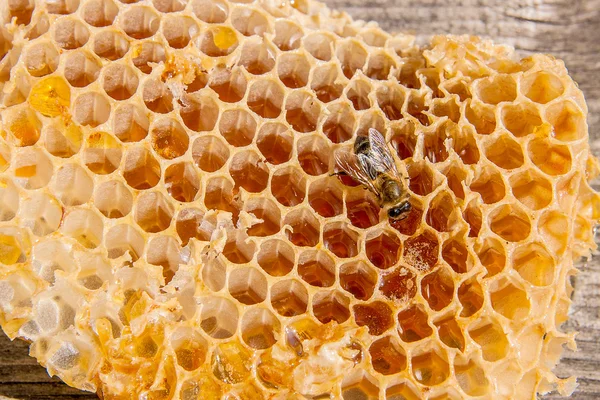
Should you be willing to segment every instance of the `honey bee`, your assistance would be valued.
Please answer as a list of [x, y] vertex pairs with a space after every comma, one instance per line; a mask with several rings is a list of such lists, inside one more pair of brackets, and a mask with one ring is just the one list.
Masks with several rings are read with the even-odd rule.
[[371, 128], [367, 136], [357, 136], [354, 143], [353, 152], [347, 151], [336, 151], [335, 156], [336, 162], [343, 171], [377, 196], [381, 208], [385, 209], [389, 218], [393, 220], [401, 220], [407, 217], [411, 207], [409, 196], [404, 184], [404, 179], [398, 170], [397, 166], [384, 138], [378, 130]]

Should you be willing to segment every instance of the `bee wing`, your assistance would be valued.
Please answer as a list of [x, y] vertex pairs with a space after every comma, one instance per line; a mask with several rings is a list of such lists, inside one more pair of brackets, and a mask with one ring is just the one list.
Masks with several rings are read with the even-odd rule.
[[357, 158], [355, 154], [345, 151], [337, 151], [334, 155], [337, 163], [342, 170], [343, 170], [356, 181], [365, 186], [370, 190], [377, 194], [378, 192], [366, 173], [361, 167]]
[[372, 166], [379, 172], [387, 173], [391, 173], [398, 177], [399, 175], [395, 161], [383, 136], [379, 131], [373, 128], [369, 128], [369, 139], [373, 161], [371, 161]]

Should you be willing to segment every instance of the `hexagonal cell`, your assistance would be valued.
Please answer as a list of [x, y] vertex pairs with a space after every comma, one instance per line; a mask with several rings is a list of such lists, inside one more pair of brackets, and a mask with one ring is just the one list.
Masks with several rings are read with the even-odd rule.
[[319, 243], [320, 229], [319, 223], [316, 217], [306, 208], [301, 208], [293, 211], [286, 215], [283, 225], [290, 225], [286, 230], [286, 235], [291, 242], [297, 246], [305, 246], [314, 247]]
[[524, 240], [529, 236], [531, 229], [531, 223], [527, 214], [515, 206], [511, 205], [505, 205], [495, 208], [489, 215], [488, 222], [492, 231], [504, 239], [511, 242], [516, 242]]
[[[408, 55], [403, 61], [403, 63], [399, 69], [395, 74], [396, 79], [404, 86], [410, 89], [420, 89], [421, 85], [421, 81], [419, 78], [417, 71], [425, 67], [425, 61], [422, 56], [416, 55]], [[401, 56], [407, 52], [399, 49], [395, 52]]]
[[79, 50], [77, 51], [71, 52], [65, 55], [66, 59], [64, 72], [64, 76], [72, 87], [84, 87], [95, 81], [98, 77], [101, 69], [101, 65], [95, 57], [83, 50]]
[[262, 237], [276, 234], [280, 229], [281, 213], [275, 202], [265, 197], [254, 197], [247, 200], [244, 205], [245, 212], [246, 211], [262, 221], [251, 226], [247, 231], [248, 235]]
[[54, 31], [54, 40], [58, 45], [60, 47], [67, 50], [71, 50], [79, 48], [85, 45], [89, 38], [89, 32], [85, 25], [76, 19], [68, 18], [60, 18], [53, 23]]
[[103, 225], [102, 218], [93, 211], [84, 209], [72, 209], [65, 214], [61, 224], [61, 231], [66, 235], [75, 239], [83, 246], [89, 249], [95, 248], [101, 243], [103, 236]]
[[435, 322], [435, 326], [436, 326], [438, 330], [438, 334], [441, 340], [444, 344], [450, 348], [457, 349], [464, 353], [465, 347], [465, 341], [463, 333], [461, 328], [453, 317], [449, 317]]
[[394, 325], [392, 309], [385, 303], [380, 301], [376, 301], [371, 303], [354, 305], [353, 310], [353, 315], [358, 326], [368, 326], [369, 334], [379, 336], [384, 333]]
[[293, 145], [293, 137], [291, 132], [283, 125], [279, 123], [265, 123], [259, 130], [256, 142], [258, 148], [267, 161], [272, 164], [280, 164], [288, 161], [291, 156]]
[[112, 30], [100, 31], [94, 35], [93, 52], [99, 57], [114, 61], [123, 57], [129, 50], [129, 40], [123, 35], [117, 31]]
[[376, 93], [377, 102], [379, 107], [390, 121], [403, 119], [402, 110], [406, 96], [404, 87], [398, 84], [394, 84], [390, 83], [379, 87]]
[[235, 187], [241, 187], [250, 192], [257, 193], [262, 191], [267, 187], [269, 176], [269, 171], [267, 167], [262, 161], [258, 154], [252, 150], [248, 150], [236, 154], [231, 161], [229, 168], [229, 172], [235, 183]]
[[552, 126], [552, 136], [561, 141], [574, 141], [583, 138], [587, 132], [586, 118], [583, 111], [573, 101], [561, 101], [563, 102], [553, 104], [546, 109], [546, 118]]
[[279, 83], [274, 80], [260, 80], [253, 83], [250, 89], [247, 100], [248, 107], [258, 115], [264, 118], [276, 118], [280, 115], [283, 106], [284, 92]]
[[513, 194], [523, 205], [533, 210], [538, 210], [547, 206], [553, 200], [552, 186], [550, 182], [539, 174], [535, 173], [534, 171], [528, 170], [512, 176], [511, 175], [510, 182]]
[[148, 41], [142, 41], [134, 44], [132, 52], [134, 56], [131, 61], [135, 67], [145, 74], [150, 74], [154, 67], [150, 64], [159, 64], [166, 61], [166, 52], [164, 46], [158, 42]]
[[172, 48], [179, 49], [185, 48], [189, 43], [192, 37], [196, 36], [199, 30], [199, 29], [193, 18], [178, 15], [176, 16], [166, 16], [162, 17], [162, 26], [161, 30], [163, 35], [167, 41], [168, 45]]
[[430, 121], [428, 115], [424, 114], [430, 110], [428, 110], [429, 106], [426, 104], [426, 100], [423, 94], [413, 90], [409, 92], [408, 98], [406, 101], [406, 110], [408, 114], [418, 121], [421, 125], [426, 126], [430, 125]]
[[431, 169], [425, 162], [421, 161], [422, 162], [413, 163], [409, 165], [407, 169], [410, 180], [409, 181], [409, 187], [412, 192], [418, 195], [425, 196], [429, 194], [433, 191], [434, 185], [434, 177], [433, 173]]
[[545, 104], [562, 95], [565, 89], [561, 79], [552, 73], [545, 71], [538, 71], [538, 72], [522, 75], [520, 89], [528, 98], [537, 103], [541, 104]]
[[16, 23], [26, 25], [30, 24], [32, 16], [35, 6], [35, 2], [31, 0], [24, 0], [20, 1], [12, 1], [9, 3], [7, 3], [6, 11], [8, 15], [10, 21], [12, 18], [16, 18]]
[[350, 317], [349, 300], [345, 295], [335, 290], [331, 291], [322, 291], [315, 294], [312, 300], [313, 308], [313, 314], [321, 323], [326, 324], [333, 320], [339, 324], [340, 324], [346, 321]]
[[84, 126], [96, 127], [104, 123], [109, 119], [111, 112], [111, 107], [109, 102], [104, 95], [93, 92], [89, 92], [80, 95], [76, 98], [73, 107], [73, 116], [75, 121]]
[[271, 288], [271, 303], [274, 309], [282, 316], [289, 317], [305, 314], [307, 309], [308, 299], [308, 291], [301, 282], [291, 279], [277, 282]]
[[228, 110], [223, 113], [219, 125], [219, 130], [223, 137], [233, 146], [240, 147], [249, 145], [253, 140], [257, 127], [255, 119], [246, 111], [240, 109], [238, 110]]
[[[29, 107], [25, 108], [19, 108], [15, 113], [9, 113], [3, 118], [5, 125], [12, 136], [8, 138], [15, 146], [23, 147], [32, 146], [39, 141], [42, 124], [38, 118], [35, 110]], [[46, 100], [47, 105], [47, 99], [42, 99], [40, 100]]]
[[151, 132], [151, 136], [152, 146], [155, 152], [161, 157], [165, 159], [173, 159], [182, 156], [187, 151], [189, 144], [189, 136], [181, 124], [176, 120], [168, 118], [158, 120], [154, 123]]
[[501, 174], [494, 167], [485, 167], [478, 170], [470, 186], [471, 190], [480, 194], [484, 203], [489, 204], [495, 203], [503, 199], [506, 193], [506, 188]]
[[186, 246], [191, 238], [194, 238], [200, 241], [209, 241], [211, 237], [212, 233], [215, 228], [216, 218], [214, 224], [209, 217], [205, 217], [204, 213], [202, 210], [195, 208], [183, 208], [178, 214], [176, 218], [176, 231], [182, 242], [182, 246]]
[[287, 51], [294, 50], [300, 47], [303, 36], [304, 38], [304, 34], [302, 27], [291, 21], [281, 19], [275, 21], [274, 30], [275, 28], [275, 35], [272, 42], [282, 51]]
[[286, 110], [286, 120], [293, 128], [295, 130], [301, 133], [314, 132], [321, 110], [319, 102], [315, 100], [313, 96], [305, 92], [299, 91], [294, 91], [288, 95], [285, 106]]
[[454, 369], [458, 383], [463, 391], [470, 396], [483, 396], [488, 394], [490, 389], [490, 383], [485, 374], [485, 370], [472, 359], [468, 360], [463, 360], [456, 358], [454, 364]]
[[463, 218], [469, 226], [469, 230], [468, 237], [477, 237], [481, 229], [482, 222], [481, 203], [477, 200], [472, 200], [467, 206], [463, 212]]
[[362, 300], [366, 300], [371, 297], [375, 288], [378, 278], [377, 272], [367, 264], [361, 261], [357, 261], [344, 264], [339, 268], [340, 284], [343, 289], [350, 293], [356, 298]]
[[303, 53], [290, 53], [288, 54], [282, 54], [279, 61], [277, 71], [279, 78], [284, 85], [290, 88], [299, 88], [305, 86], [308, 81], [310, 69], [310, 65]]
[[507, 169], [509, 170], [517, 168], [523, 165], [524, 159], [523, 153], [521, 149], [521, 145], [506, 135], [503, 135], [487, 146], [486, 151], [486, 157], [495, 164], [501, 168]]
[[158, 31], [160, 23], [160, 18], [150, 7], [142, 6], [132, 6], [124, 12], [120, 21], [120, 26], [127, 35], [135, 39], [144, 39], [154, 35]]
[[274, 172], [271, 181], [271, 192], [280, 204], [290, 207], [295, 206], [303, 202], [306, 194], [306, 179], [304, 174], [298, 169], [291, 166], [287, 166]]
[[389, 274], [384, 275], [380, 284], [379, 289], [382, 294], [389, 299], [398, 302], [406, 303], [416, 295], [417, 289], [416, 277], [414, 273], [405, 267], [399, 267]]
[[229, 55], [238, 47], [239, 43], [237, 37], [237, 35], [234, 30], [226, 26], [214, 26], [210, 29], [205, 31], [197, 40], [196, 47], [199, 47], [202, 52], [210, 57], [220, 57]]
[[433, 335], [433, 330], [428, 323], [428, 317], [427, 313], [422, 305], [418, 304], [401, 311], [397, 316], [399, 324], [398, 331], [400, 337], [403, 341], [408, 343], [418, 341]]
[[476, 245], [475, 249], [482, 265], [487, 269], [487, 277], [491, 277], [497, 274], [503, 270], [506, 264], [506, 253], [502, 244], [499, 240], [492, 238], [487, 238], [481, 243]]
[[210, 76], [208, 83], [209, 87], [218, 95], [220, 100], [229, 103], [236, 103], [242, 100], [247, 89], [247, 80], [241, 68], [237, 67], [231, 68], [218, 67], [212, 70]]
[[219, 0], [192, 0], [192, 10], [197, 17], [201, 20], [208, 23], [223, 23], [227, 19], [229, 11], [227, 5], [225, 1]]
[[291, 272], [294, 266], [295, 258], [295, 254], [293, 249], [290, 245], [283, 241], [278, 239], [270, 239], [263, 242], [257, 256], [257, 261], [260, 267], [272, 276], [284, 276]]
[[355, 119], [354, 114], [350, 106], [343, 102], [330, 105], [327, 109], [327, 117], [322, 128], [324, 134], [334, 143], [341, 143], [350, 140], [354, 134]]
[[104, 239], [107, 250], [108, 257], [112, 259], [118, 258], [127, 253], [130, 255], [133, 261], [137, 260], [143, 253], [145, 245], [145, 240], [141, 233], [135, 228], [129, 224], [120, 224], [112, 227], [107, 233]]
[[174, 237], [167, 235], [161, 235], [159, 236], [154, 236], [149, 242], [146, 257], [147, 262], [150, 264], [161, 266], [163, 269], [164, 284], [167, 285], [172, 280], [174, 275], [177, 271], [181, 262], [181, 249], [178, 242]]
[[48, 125], [43, 129], [44, 145], [48, 152], [56, 157], [67, 158], [71, 157], [77, 153], [80, 149], [82, 144], [83, 134], [80, 128], [76, 124], [72, 123], [67, 126], [58, 123], [54, 125]]
[[369, 351], [371, 358], [371, 363], [374, 370], [384, 375], [394, 375], [406, 369], [407, 365], [407, 361], [406, 352], [401, 345], [400, 341], [394, 336], [387, 336], [377, 340], [371, 344]]
[[400, 220], [389, 221], [390, 225], [399, 232], [405, 235], [409, 236], [414, 235], [418, 228], [421, 226], [423, 213], [423, 206], [417, 199], [411, 198], [410, 200], [411, 208], [405, 218]]
[[200, 188], [200, 182], [197, 170], [194, 168], [192, 163], [186, 162], [172, 164], [166, 169], [164, 177], [165, 188], [172, 198], [178, 201], [185, 202], [190, 202], [195, 200]]
[[473, 261], [470, 256], [466, 247], [463, 243], [466, 242], [461, 238], [454, 238], [446, 241], [443, 246], [442, 253], [442, 257], [452, 268], [456, 273], [464, 273], [469, 271], [473, 265]]
[[173, 216], [173, 207], [168, 199], [159, 192], [144, 192], [137, 198], [136, 205], [135, 214], [134, 216], [137, 223], [144, 231], [154, 233], [163, 231], [170, 226]]
[[372, 89], [371, 85], [367, 82], [360, 79], [355, 79], [350, 82], [346, 91], [346, 97], [350, 100], [353, 105], [354, 109], [358, 111], [363, 110], [369, 109], [371, 106], [371, 101], [368, 96]]
[[472, 127], [468, 126], [463, 126], [463, 129], [454, 131], [453, 140], [453, 151], [460, 157], [464, 164], [468, 165], [472, 165], [478, 162], [480, 158], [480, 154], [475, 137], [476, 133]]
[[65, 206], [74, 206], [84, 204], [91, 198], [94, 184], [91, 178], [84, 168], [76, 164], [64, 164], [56, 171], [56, 178], [52, 187], [52, 191], [62, 202]]
[[338, 257], [343, 258], [350, 258], [356, 256], [358, 253], [358, 233], [352, 229], [344, 222], [335, 222], [329, 224], [324, 227], [323, 236], [323, 242], [326, 248]]
[[95, 27], [103, 27], [112, 25], [119, 11], [119, 10], [113, 0], [91, 0], [85, 4], [82, 10], [82, 15], [85, 22]]
[[74, 13], [78, 9], [80, 2], [79, 0], [59, 0], [51, 3], [47, 5], [47, 11], [52, 14], [62, 14], [62, 15]]
[[356, 71], [362, 69], [365, 64], [367, 57], [367, 52], [359, 42], [354, 40], [349, 40], [337, 44], [336, 55], [341, 64], [341, 67], [344, 74], [348, 79], [352, 78]]
[[387, 130], [386, 125], [386, 120], [380, 113], [375, 110], [369, 110], [363, 113], [359, 121], [358, 128], [356, 131], [356, 136], [368, 136], [371, 128], [375, 129], [382, 133], [385, 138]]
[[550, 175], [563, 175], [570, 171], [572, 166], [572, 157], [569, 148], [563, 145], [554, 145], [547, 139], [540, 138], [529, 142], [528, 151], [529, 156], [535, 165], [544, 172]]
[[402, 249], [401, 242], [397, 236], [390, 232], [383, 232], [376, 237], [368, 239], [365, 244], [366, 253], [367, 257], [372, 264], [378, 268], [383, 269], [387, 269], [393, 266], [398, 262]]
[[[237, 264], [242, 264], [247, 263], [253, 258], [256, 251], [256, 245], [248, 236], [245, 232], [238, 230], [233, 231], [229, 230], [227, 233], [227, 241], [222, 252], [225, 257], [231, 262]], [[232, 279], [230, 275], [230, 284]]]
[[346, 202], [346, 209], [348, 218], [353, 226], [363, 229], [366, 229], [379, 223], [379, 214], [381, 209], [375, 195], [369, 191], [361, 190], [359, 191], [352, 191], [348, 192], [345, 200]]
[[332, 56], [333, 43], [334, 39], [331, 35], [323, 32], [312, 32], [304, 36], [302, 40], [305, 48], [312, 56], [319, 60], [325, 61], [329, 61]]
[[495, 105], [502, 102], [511, 102], [515, 100], [517, 96], [517, 85], [514, 79], [511, 75], [499, 74], [491, 77], [483, 78], [476, 81], [474, 86], [474, 91], [478, 98], [485, 103]]
[[149, 129], [149, 121], [145, 112], [134, 104], [123, 104], [117, 107], [113, 115], [113, 131], [116, 137], [123, 142], [138, 142], [142, 140], [147, 136]]
[[265, 32], [270, 32], [271, 30], [269, 23], [265, 16], [259, 12], [249, 8], [243, 7], [236, 7], [231, 13], [231, 23], [233, 27], [245, 36], [250, 36], [254, 35], [263, 36]]
[[228, 282], [228, 290], [233, 297], [240, 302], [247, 305], [256, 304], [264, 301], [266, 297], [268, 289], [268, 284], [266, 279], [260, 271], [254, 268], [237, 268], [230, 271]]
[[451, 274], [443, 268], [440, 268], [424, 277], [421, 282], [421, 292], [423, 296], [427, 301], [431, 309], [436, 311], [440, 311], [451, 303], [454, 296], [454, 283]]
[[209, 289], [215, 292], [221, 291], [224, 287], [226, 282], [227, 274], [226, 276], [227, 270], [226, 263], [220, 258], [214, 258], [202, 266], [202, 280], [206, 285]]
[[123, 176], [129, 186], [135, 189], [142, 190], [152, 188], [159, 182], [161, 175], [161, 168], [159, 162], [152, 156], [151, 152], [144, 147], [130, 147], [126, 153], [122, 170], [123, 172]]
[[365, 75], [373, 79], [382, 80], [386, 80], [390, 74], [391, 70], [397, 67], [396, 63], [384, 50], [379, 52], [375, 52], [370, 54], [366, 72]]
[[[46, 236], [58, 230], [63, 219], [64, 210], [60, 203], [53, 197], [47, 194], [39, 193], [35, 193], [29, 198], [22, 200], [19, 212], [22, 227], [30, 228], [33, 234], [37, 236]], [[13, 214], [17, 212], [16, 207], [2, 212], [12, 212]], [[16, 204], [9, 205], [9, 207], [18, 206], [18, 198]], [[16, 196], [16, 187], [13, 192]]]
[[307, 250], [300, 254], [298, 262], [298, 273], [304, 281], [313, 286], [320, 287], [331, 287], [335, 282], [335, 271], [336, 269], [334, 260], [325, 252], [320, 250]]
[[201, 312], [200, 317], [200, 325], [205, 332], [211, 337], [217, 339], [225, 339], [234, 335], [237, 330], [239, 316], [237, 307], [232, 301], [225, 298], [213, 296], [209, 296], [198, 300]]
[[452, 191], [456, 197], [464, 200], [465, 196], [464, 188], [466, 187], [466, 184], [463, 185], [467, 175], [465, 170], [461, 166], [457, 164], [452, 164], [444, 174], [446, 177], [448, 186]]
[[518, 105], [507, 104], [502, 107], [502, 120], [503, 124], [514, 136], [519, 137], [525, 136], [536, 132], [536, 131], [542, 124], [542, 120], [538, 109], [533, 104], [527, 103], [516, 104]]
[[510, 348], [510, 344], [506, 337], [506, 335], [499, 324], [495, 322], [490, 322], [482, 326], [469, 329], [469, 334], [474, 341], [478, 343], [481, 348], [483, 359], [490, 362], [498, 361], [506, 356]]
[[88, 136], [83, 152], [83, 161], [90, 171], [96, 174], [103, 175], [112, 173], [118, 168], [122, 157], [122, 147], [118, 141], [110, 134], [103, 132], [96, 132]]
[[437, 125], [436, 129], [434, 130], [424, 132], [423, 150], [426, 158], [433, 163], [439, 163], [443, 162], [447, 159], [449, 154], [446, 145], [447, 141], [455, 136], [458, 130], [455, 124], [452, 122], [445, 121]]
[[460, 119], [461, 115], [460, 107], [457, 103], [455, 98], [451, 98], [449, 99], [440, 99], [433, 102], [431, 109], [431, 113], [436, 116], [441, 117], [447, 117], [450, 122], [458, 123]]
[[241, 327], [242, 337], [246, 344], [251, 347], [259, 350], [266, 349], [274, 345], [277, 341], [277, 337], [281, 329], [281, 325], [279, 321], [269, 310], [261, 308], [251, 308], [243, 315], [241, 322]]
[[139, 81], [137, 75], [133, 69], [125, 65], [112, 63], [104, 69], [103, 88], [110, 97], [116, 100], [125, 100], [130, 98], [137, 90]]
[[441, 192], [433, 198], [429, 206], [426, 216], [426, 223], [439, 232], [449, 232], [453, 230], [457, 223], [457, 207], [453, 198], [446, 192]]
[[379, 399], [379, 389], [377, 380], [365, 371], [352, 373], [344, 377], [342, 381], [342, 398], [345, 400], [359, 399], [370, 400], [375, 400]]
[[413, 267], [419, 271], [427, 271], [433, 268], [438, 261], [439, 245], [436, 235], [426, 230], [417, 236], [407, 239], [404, 243], [404, 262]]
[[25, 189], [38, 189], [46, 186], [52, 177], [53, 173], [53, 165], [50, 159], [39, 149], [29, 147], [23, 149], [15, 154], [13, 163], [15, 182]]
[[8, 221], [13, 219], [19, 209], [19, 192], [17, 188], [12, 181], [7, 178], [0, 178], [0, 221]]
[[330, 169], [330, 160], [332, 152], [326, 140], [319, 135], [311, 135], [300, 138], [297, 143], [298, 161], [303, 170], [308, 174], [314, 176], [321, 175], [328, 172]]
[[[42, 79], [37, 82], [31, 89], [29, 95], [28, 102], [31, 108], [48, 117], [63, 116], [68, 113], [70, 106], [71, 89], [64, 79], [55, 76]], [[33, 112], [32, 115], [27, 117], [21, 116], [17, 117], [17, 121], [13, 121], [12, 125], [13, 131], [19, 131], [20, 126], [13, 126], [17, 123], [19, 117], [22, 119], [28, 118], [29, 125], [35, 125], [39, 123]], [[32, 112], [30, 108], [21, 111], [27, 111]], [[28, 124], [22, 123], [26, 128]]]
[[[159, 79], [149, 79], [145, 81], [142, 93], [142, 96], [144, 103], [149, 110], [155, 113], [164, 114], [169, 113], [174, 110], [173, 101], [174, 101], [173, 94], [167, 85]], [[182, 108], [181, 113], [184, 113], [185, 108]]]
[[523, 320], [529, 315], [530, 307], [530, 302], [526, 291], [516, 287], [511, 283], [506, 283], [504, 286], [492, 289], [490, 296], [491, 303], [494, 310], [508, 319], [517, 320]]
[[197, 138], [194, 142], [192, 148], [192, 156], [197, 166], [202, 170], [208, 172], [214, 172], [222, 168], [229, 158], [230, 152], [226, 143], [220, 138], [210, 135], [206, 135]]
[[492, 106], [488, 106], [481, 104], [477, 104], [469, 101], [467, 104], [465, 114], [466, 119], [473, 125], [478, 134], [487, 135], [495, 131], [496, 127], [495, 110]]
[[204, 196], [204, 203], [207, 209], [223, 210], [224, 211], [231, 212], [236, 219], [239, 209], [234, 200], [233, 190], [234, 185], [228, 178], [222, 177], [213, 177], [208, 180]]
[[523, 279], [536, 286], [548, 286], [555, 280], [555, 260], [542, 243], [532, 243], [516, 248], [512, 256], [512, 264], [515, 270], [520, 274]]
[[309, 187], [309, 193], [308, 195], [309, 203], [314, 210], [323, 217], [332, 217], [341, 214], [343, 210], [343, 206], [342, 199], [343, 195], [341, 185], [336, 181], [328, 178], [324, 178], [313, 182]]
[[458, 299], [462, 306], [461, 317], [469, 317], [479, 311], [483, 305], [484, 300], [484, 296], [482, 288], [479, 282], [475, 278], [462, 283], [458, 290]]
[[105, 216], [109, 218], [120, 218], [129, 214], [132, 208], [133, 202], [133, 197], [131, 193], [124, 184], [119, 181], [114, 180], [104, 182], [96, 186], [93, 202], [96, 208]]
[[407, 383], [401, 383], [389, 387], [386, 389], [385, 394], [387, 400], [417, 400], [421, 398], [415, 394], [417, 392]]
[[338, 68], [333, 64], [326, 64], [315, 68], [311, 80], [311, 88], [316, 94], [318, 99], [325, 103], [327, 103], [337, 99], [341, 96], [343, 89], [343, 85], [335, 82], [338, 78]]
[[[249, 39], [245, 41], [241, 51], [240, 57], [237, 62], [237, 65], [245, 67], [248, 72], [254, 75], [262, 75], [272, 70], [275, 66], [275, 55], [276, 53], [274, 48], [264, 40], [257, 40]], [[284, 55], [280, 56], [281, 57], [286, 56]]]
[[546, 211], [540, 218], [538, 222], [538, 231], [543, 241], [548, 247], [550, 251], [559, 256], [563, 254], [567, 247], [567, 243], [568, 239], [564, 233], [568, 231], [569, 227], [569, 219], [564, 213], [556, 211]]
[[208, 342], [202, 337], [200, 333], [191, 328], [185, 327], [180, 327], [171, 335], [170, 342], [175, 354], [178, 365], [187, 371], [192, 371], [197, 370], [200, 366], [204, 364], [208, 350]]
[[52, 73], [57, 69], [59, 60], [59, 52], [51, 42], [39, 42], [28, 48], [24, 58], [25, 66], [30, 75], [37, 77], [41, 77]]
[[414, 378], [420, 383], [427, 386], [433, 386], [441, 384], [449, 378], [450, 374], [449, 365], [446, 356], [442, 351], [431, 350], [427, 352], [419, 355], [413, 355], [411, 361], [412, 369]]

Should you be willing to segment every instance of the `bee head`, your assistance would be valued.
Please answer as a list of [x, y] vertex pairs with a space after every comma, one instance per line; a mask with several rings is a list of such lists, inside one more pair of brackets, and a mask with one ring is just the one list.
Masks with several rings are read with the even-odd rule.
[[404, 202], [394, 207], [393, 207], [388, 210], [388, 217], [393, 220], [401, 220], [407, 217], [408, 212], [411, 210], [411, 204], [407, 201]]

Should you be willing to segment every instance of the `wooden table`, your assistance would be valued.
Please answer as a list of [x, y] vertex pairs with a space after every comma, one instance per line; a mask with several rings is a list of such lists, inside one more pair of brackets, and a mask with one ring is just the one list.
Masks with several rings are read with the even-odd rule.
[[[565, 60], [567, 66], [585, 94], [590, 110], [590, 134], [596, 155], [600, 157], [600, 0], [353, 0], [326, 0], [331, 7], [345, 10], [357, 18], [379, 21], [386, 30], [418, 33], [424, 37], [435, 33], [474, 34], [491, 38], [498, 42], [513, 45], [524, 55], [533, 52], [547, 52]], [[575, 279], [574, 303], [567, 329], [579, 331], [578, 340], [579, 352], [566, 354], [558, 368], [559, 376], [575, 375], [579, 377], [579, 386], [572, 399], [600, 399], [600, 258], [595, 258], [590, 262], [581, 266], [581, 272]], [[77, 391], [63, 384], [57, 378], [50, 379], [44, 369], [28, 356], [28, 347], [21, 342], [10, 343], [4, 335], [0, 335], [0, 400], [3, 395], [20, 399], [51, 400], [93, 399], [97, 396]], [[560, 398], [551, 394], [546, 399]]]

